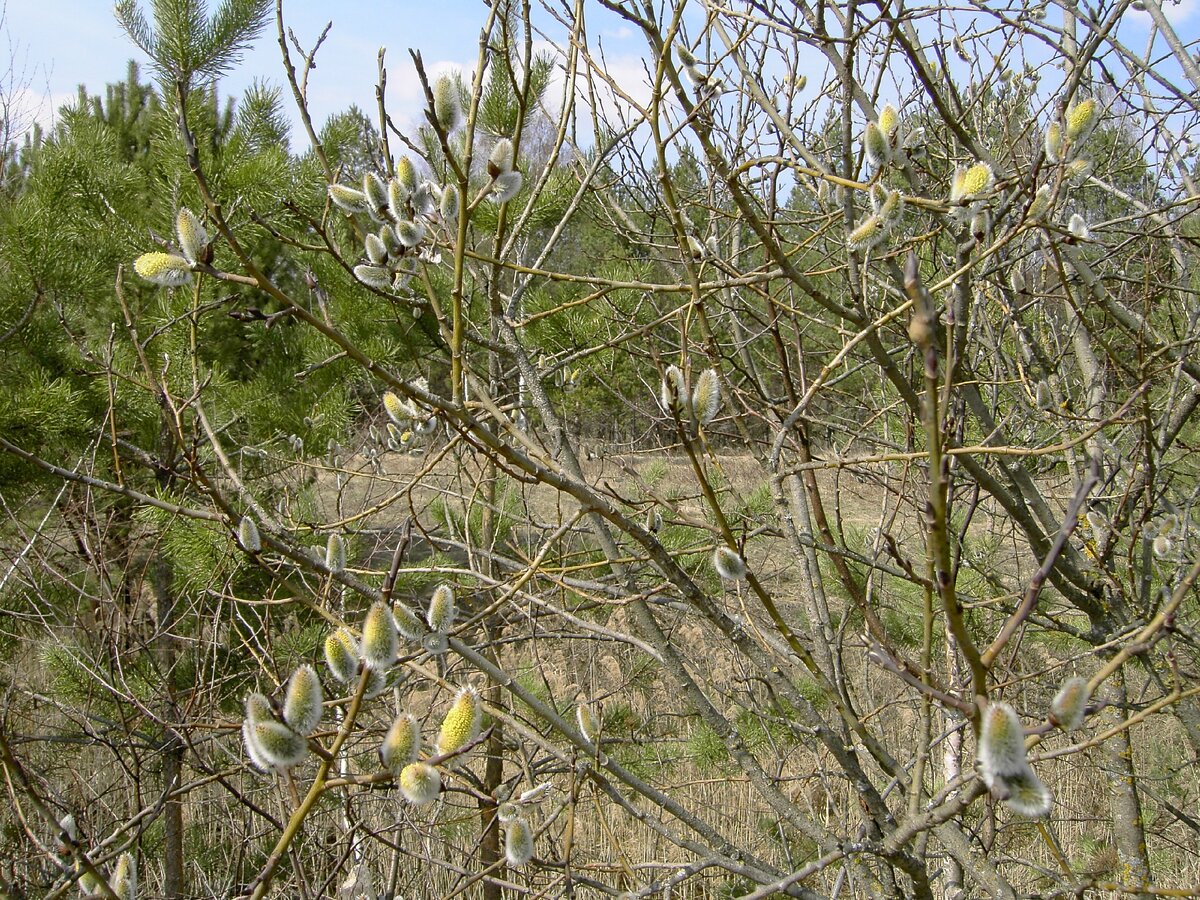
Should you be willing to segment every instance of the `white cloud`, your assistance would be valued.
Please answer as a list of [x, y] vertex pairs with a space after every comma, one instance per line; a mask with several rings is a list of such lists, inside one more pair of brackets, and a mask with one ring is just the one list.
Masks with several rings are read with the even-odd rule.
[[57, 121], [59, 108], [76, 100], [77, 93], [52, 93], [25, 88], [18, 88], [10, 94], [0, 97], [0, 115], [4, 116], [8, 140], [19, 140], [36, 124], [41, 126], [45, 131], [51, 130]]
[[[1169, 22], [1174, 26], [1178, 26], [1190, 20], [1200, 5], [1197, 0], [1166, 0], [1162, 5], [1162, 11]], [[1130, 9], [1126, 14], [1125, 18], [1147, 27], [1153, 22], [1148, 12]]]

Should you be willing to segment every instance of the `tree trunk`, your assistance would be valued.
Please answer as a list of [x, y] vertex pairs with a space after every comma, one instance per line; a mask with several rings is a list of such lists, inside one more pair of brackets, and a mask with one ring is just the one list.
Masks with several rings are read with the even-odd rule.
[[155, 641], [159, 666], [165, 687], [162, 708], [162, 716], [164, 727], [162, 770], [162, 788], [165, 799], [163, 810], [164, 832], [164, 896], [170, 900], [176, 900], [184, 895], [184, 867], [182, 798], [168, 796], [181, 785], [184, 756], [184, 745], [171, 729], [173, 723], [177, 722], [175, 671], [177, 648], [174, 636], [175, 600], [171, 589], [172, 575], [169, 563], [159, 557], [152, 564], [152, 575], [157, 607], [158, 632]]
[[[1121, 883], [1140, 886], [1149, 884], [1151, 874], [1145, 839], [1144, 822], [1137, 789], [1134, 762], [1129, 730], [1125, 729], [1102, 745], [1104, 766], [1110, 785], [1110, 808], [1113, 825], [1113, 837], [1121, 867], [1116, 876]], [[1126, 699], [1125, 675], [1122, 668], [1110, 682], [1116, 693], [1117, 709], [1123, 710]], [[1115, 718], [1124, 719], [1126, 715], [1124, 711], [1119, 711]], [[1152, 895], [1139, 893], [1133, 896], [1148, 897]]]

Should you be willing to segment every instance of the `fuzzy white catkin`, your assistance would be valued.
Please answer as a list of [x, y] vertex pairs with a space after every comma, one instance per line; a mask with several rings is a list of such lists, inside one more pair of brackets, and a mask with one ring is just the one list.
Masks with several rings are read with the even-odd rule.
[[713, 566], [721, 578], [731, 581], [740, 581], [746, 577], [746, 566], [742, 557], [732, 549], [723, 546], [717, 548], [714, 552], [712, 560]]
[[160, 286], [175, 287], [190, 283], [191, 279], [191, 264], [180, 255], [155, 251], [139, 255], [134, 262], [134, 271], [142, 278]]
[[397, 161], [395, 178], [406, 199], [416, 191], [418, 186], [418, 176], [412, 160], [407, 156], [402, 156]]
[[131, 854], [126, 852], [120, 855], [115, 866], [109, 882], [109, 886], [113, 893], [121, 900], [136, 900], [137, 894], [137, 874], [135, 862]]
[[340, 573], [345, 569], [346, 561], [346, 548], [345, 541], [338, 533], [334, 532], [329, 535], [327, 542], [325, 554], [325, 565], [331, 572]]
[[596, 742], [600, 731], [600, 723], [591, 705], [582, 703], [576, 706], [576, 717], [579, 730], [588, 741]]
[[521, 808], [517, 803], [511, 802], [503, 802], [497, 808], [496, 818], [502, 823], [507, 823], [513, 821], [521, 815]]
[[432, 88], [434, 114], [436, 121], [446, 133], [453, 131], [461, 124], [463, 117], [463, 110], [457, 83], [450, 75], [442, 75], [437, 80]]
[[245, 717], [251, 721], [259, 721], [273, 718], [274, 713], [269, 699], [261, 693], [253, 692], [247, 696], [245, 703]]
[[366, 172], [363, 177], [363, 194], [369, 210], [375, 217], [381, 218], [389, 207], [389, 196], [387, 186], [380, 176], [372, 172]]
[[374, 670], [386, 670], [395, 663], [399, 650], [399, 644], [396, 624], [392, 613], [385, 603], [376, 602], [369, 610], [363, 622], [360, 649], [364, 665]]
[[437, 750], [439, 754], [449, 754], [460, 750], [477, 737], [481, 723], [482, 709], [478, 693], [474, 688], [468, 687], [459, 691], [442, 721], [437, 740]]
[[494, 189], [491, 199], [496, 203], [506, 203], [515, 198], [520, 191], [523, 184], [523, 174], [519, 171], [513, 170], [502, 173], [495, 178]]
[[518, 868], [532, 860], [534, 848], [534, 838], [533, 831], [528, 821], [523, 817], [518, 817], [506, 823], [505, 852], [506, 860], [511, 867]]
[[396, 177], [390, 178], [387, 187], [388, 193], [388, 202], [389, 212], [393, 220], [399, 219], [405, 213], [405, 203], [411, 193]]
[[1036, 775], [1027, 761], [1024, 743], [1024, 733], [1018, 715], [1012, 707], [1005, 703], [991, 702], [985, 711], [977, 750], [977, 766], [980, 776], [993, 795], [1019, 814], [1034, 817], [1044, 816], [1049, 812], [1051, 800], [1049, 791]]
[[1080, 677], [1071, 677], [1064, 681], [1051, 704], [1051, 721], [1067, 732], [1081, 727], [1085, 719], [1087, 706], [1090, 700], [1087, 679]]
[[530, 804], [540, 802], [553, 789], [553, 785], [549, 782], [545, 782], [523, 792], [518, 798], [517, 802], [523, 804]]
[[665, 412], [682, 416], [685, 410], [687, 393], [683, 371], [677, 366], [672, 364], [666, 367], [660, 390], [660, 402]]
[[424, 632], [423, 624], [418, 616], [410, 609], [402, 603], [398, 602], [393, 605], [393, 616], [396, 627], [405, 640], [412, 642], [420, 641]]
[[309, 665], [303, 665], [297, 668], [289, 680], [283, 708], [284, 721], [294, 730], [301, 735], [310, 735], [318, 726], [323, 713], [323, 695], [320, 681], [313, 667]]
[[359, 661], [359, 652], [353, 636], [342, 627], [326, 638], [324, 645], [324, 652], [327, 665], [333, 677], [338, 681], [344, 684], [349, 684], [357, 677]]
[[382, 765], [395, 774], [401, 773], [404, 768], [415, 761], [421, 746], [422, 736], [419, 722], [412, 714], [403, 713], [394, 720], [380, 747], [379, 753]]
[[418, 222], [406, 220], [396, 222], [395, 233], [398, 240], [405, 248], [413, 248], [420, 244], [425, 236], [425, 227]]
[[441, 584], [435, 590], [430, 600], [427, 615], [427, 623], [432, 631], [443, 634], [448, 633], [453, 627], [457, 615], [457, 611], [453, 589], [448, 584]]
[[381, 267], [362, 264], [354, 266], [353, 273], [358, 280], [365, 284], [378, 290], [388, 290], [392, 284], [392, 280], [387, 270]]
[[259, 553], [262, 548], [260, 532], [254, 520], [249, 517], [243, 517], [238, 527], [238, 542], [247, 553]]
[[344, 211], [352, 213], [363, 212], [367, 207], [366, 198], [362, 191], [340, 184], [331, 184], [328, 189], [328, 194], [332, 202]]
[[285, 769], [297, 765], [307, 756], [307, 741], [284, 724], [273, 720], [266, 720], [254, 722], [247, 721], [244, 731], [248, 751], [253, 761], [261, 760], [278, 769]]
[[494, 177], [512, 170], [514, 155], [512, 142], [507, 138], [499, 138], [493, 146], [488, 159], [488, 173]]
[[891, 148], [887, 137], [877, 122], [872, 121], [868, 123], [863, 135], [863, 145], [867, 160], [873, 169], [878, 169], [887, 165], [891, 156]]
[[708, 425], [715, 419], [721, 405], [721, 387], [719, 378], [715, 369], [710, 368], [701, 373], [696, 382], [692, 396], [692, 406], [699, 425]]
[[204, 249], [209, 241], [208, 235], [197, 217], [187, 207], [181, 207], [176, 218], [176, 232], [183, 255], [189, 263], [194, 264], [200, 261]]
[[1174, 549], [1174, 542], [1168, 534], [1157, 534], [1152, 543], [1152, 548], [1156, 557], [1163, 558], [1170, 556]]
[[273, 769], [272, 764], [260, 750], [253, 734], [254, 723], [249, 719], [243, 720], [242, 729], [243, 743], [247, 754], [253, 766], [261, 772], [267, 772]]
[[449, 223], [457, 220], [459, 207], [459, 194], [458, 189], [452, 186], [447, 186], [443, 191], [441, 200], [439, 206], [439, 211], [443, 221]]
[[417, 806], [427, 806], [435, 801], [441, 788], [441, 779], [438, 770], [429, 764], [422, 762], [414, 762], [403, 768], [401, 772], [399, 781], [402, 794], [409, 802]]
[[365, 238], [364, 245], [366, 254], [372, 265], [381, 266], [386, 263], [388, 256], [388, 249], [383, 239], [378, 235], [374, 233], [368, 233]]

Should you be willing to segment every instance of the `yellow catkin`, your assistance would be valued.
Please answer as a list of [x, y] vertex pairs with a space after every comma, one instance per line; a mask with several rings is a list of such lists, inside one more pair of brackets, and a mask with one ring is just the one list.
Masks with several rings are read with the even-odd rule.
[[381, 762], [385, 769], [398, 774], [407, 766], [414, 762], [421, 746], [421, 732], [418, 720], [410, 713], [403, 713], [395, 719], [380, 747], [379, 753]]
[[143, 279], [162, 286], [174, 287], [187, 283], [191, 280], [190, 263], [183, 257], [168, 253], [158, 251], [143, 254], [134, 261], [134, 271]]
[[186, 207], [181, 207], [177, 214], [176, 221], [176, 232], [184, 257], [193, 264], [200, 261], [209, 239], [198, 218]]
[[383, 602], [376, 602], [369, 611], [363, 622], [360, 650], [364, 664], [369, 668], [376, 670], [385, 670], [395, 663], [399, 649], [398, 634], [393, 616], [389, 608]]
[[1075, 142], [1085, 138], [1094, 125], [1098, 117], [1098, 105], [1094, 99], [1088, 98], [1076, 104], [1069, 109], [1066, 115], [1065, 134], [1068, 141]]
[[879, 114], [878, 121], [878, 125], [883, 134], [890, 138], [897, 131], [899, 124], [899, 116], [895, 107], [890, 103], [885, 105]]
[[481, 717], [481, 708], [478, 693], [475, 689], [467, 687], [460, 691], [443, 719], [437, 740], [437, 752], [443, 755], [456, 752], [461, 749], [477, 736]]

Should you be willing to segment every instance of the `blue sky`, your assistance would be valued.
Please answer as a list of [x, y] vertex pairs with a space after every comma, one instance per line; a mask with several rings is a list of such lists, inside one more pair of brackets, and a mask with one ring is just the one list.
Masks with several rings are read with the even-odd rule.
[[[327, 22], [333, 20], [333, 27], [317, 58], [317, 67], [310, 77], [310, 102], [317, 121], [354, 103], [373, 111], [378, 49], [386, 45], [389, 71], [389, 110], [401, 123], [417, 112], [419, 101], [407, 48], [420, 49], [427, 68], [434, 72], [453, 66], [471, 67], [477, 54], [479, 31], [488, 12], [482, 0], [340, 0], [285, 0], [285, 20], [305, 46], [311, 46]], [[106, 84], [123, 78], [128, 59], [146, 60], [115, 23], [110, 0], [7, 0], [6, 36], [27, 89], [17, 101], [28, 117], [47, 123], [60, 105], [74, 98], [78, 84], [85, 83], [91, 93], [100, 93]], [[284, 84], [273, 13], [265, 32], [244, 57], [241, 65], [221, 83], [223, 93], [238, 95], [256, 78]], [[607, 38], [630, 43], [630, 52], [640, 54], [642, 47], [627, 30], [623, 37], [614, 32]]]
[[[310, 77], [310, 103], [316, 122], [355, 103], [373, 113], [377, 52], [382, 45], [388, 48], [389, 75], [388, 108], [401, 128], [419, 114], [421, 101], [407, 51], [410, 46], [420, 49], [428, 69], [435, 75], [449, 68], [472, 69], [477, 52], [478, 32], [488, 12], [483, 0], [284, 0], [285, 19], [306, 46], [311, 44], [331, 18], [334, 25], [317, 59], [317, 67]], [[60, 105], [73, 99], [80, 82], [98, 94], [108, 82], [122, 79], [128, 58], [146, 61], [120, 30], [113, 17], [111, 0], [0, 0], [0, 8], [7, 7], [5, 27], [0, 33], [0, 53], [7, 48], [15, 61], [18, 83], [27, 87], [15, 101], [25, 121], [49, 122]], [[588, 13], [592, 38], [602, 38], [609, 68], [625, 86], [640, 81], [646, 44], [625, 24], [589, 2]], [[273, 14], [263, 35], [245, 55], [243, 62], [222, 84], [223, 94], [239, 95], [256, 78], [283, 85]], [[1186, 42], [1200, 36], [1200, 0], [1163, 0], [1164, 8]], [[1121, 38], [1140, 50], [1147, 34], [1148, 15], [1132, 13], [1121, 24]]]

